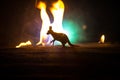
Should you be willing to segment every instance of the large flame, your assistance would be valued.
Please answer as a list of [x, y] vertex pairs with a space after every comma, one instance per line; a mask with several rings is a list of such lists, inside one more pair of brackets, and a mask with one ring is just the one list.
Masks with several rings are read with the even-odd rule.
[[40, 2], [37, 7], [39, 10], [40, 8], [40, 14], [42, 21], [42, 27], [40, 33], [40, 41], [36, 44], [39, 45], [39, 44], [46, 45], [48, 43], [49, 43], [50, 40], [47, 40], [48, 36], [46, 34], [49, 28], [49, 26], [53, 25], [52, 26], [54, 31], [57, 32], [65, 32], [63, 29], [62, 25], [64, 10], [64, 2], [63, 4], [62, 0], [58, 0], [58, 1], [52, 4], [52, 8], [50, 8], [50, 10], [54, 18], [54, 22], [50, 24], [50, 20], [48, 15], [46, 11], [46, 4], [44, 2]]
[[16, 48], [20, 48], [20, 47], [32, 45], [33, 44], [29, 41], [25, 42], [20, 43], [17, 47], [16, 45]]
[[50, 20], [48, 15], [46, 11], [46, 4], [43, 2], [39, 2], [39, 3], [37, 7], [37, 8], [41, 10], [40, 13], [40, 14], [42, 21], [42, 27], [40, 33], [40, 41], [36, 44], [39, 45], [40, 44], [45, 45], [46, 43], [46, 41], [45, 41], [47, 38], [47, 34], [46, 34], [49, 28], [50, 24]]
[[56, 1], [58, 2], [53, 3], [53, 5], [51, 6], [53, 6], [50, 10], [53, 15], [54, 19], [54, 21], [52, 25], [53, 26], [53, 30], [57, 32], [64, 32], [62, 25], [63, 17], [65, 7], [63, 1], [61, 0]]
[[[64, 11], [65, 7], [63, 1], [61, 0], [56, 1], [58, 2], [53, 3], [51, 8], [50, 9], [51, 12], [54, 18], [54, 19], [53, 23], [50, 23], [50, 19], [47, 13], [46, 8], [47, 6], [44, 2], [40, 1], [37, 5], [37, 0], [36, 1], [35, 5], [39, 10], [40, 8], [40, 15], [42, 22], [42, 26], [40, 32], [40, 39], [38, 43], [35, 45], [43, 45], [43, 46], [49, 43], [52, 39], [52, 37], [51, 37], [46, 34], [49, 28], [49, 26], [52, 26], [52, 29], [56, 32], [61, 32], [65, 33], [65, 31], [63, 29], [62, 24]], [[15, 47], [18, 48], [19, 48], [23, 46], [27, 46], [33, 44], [29, 41], [25, 42], [24, 44], [24, 42], [19, 44], [19, 45]]]
[[102, 35], [100, 38], [99, 44], [100, 43], [104, 43], [105, 41], [105, 35]]

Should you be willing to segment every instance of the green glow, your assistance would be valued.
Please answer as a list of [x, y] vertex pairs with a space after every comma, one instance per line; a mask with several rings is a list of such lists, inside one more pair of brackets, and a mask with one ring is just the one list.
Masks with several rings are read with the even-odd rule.
[[[75, 21], [68, 19], [70, 20], [64, 20], [63, 23], [63, 28], [65, 31], [71, 43], [79, 43], [86, 40], [86, 38], [84, 30], [82, 29], [83, 23], [81, 22], [77, 22], [80, 20]], [[62, 44], [58, 41], [54, 41], [56, 42], [53, 44], [57, 45], [61, 45]]]
[[72, 43], [78, 43], [86, 39], [85, 38], [84, 32], [82, 28], [82, 23], [78, 22], [80, 23], [74, 22], [71, 20], [64, 20], [63, 23], [63, 27], [65, 31], [66, 31], [69, 38]]

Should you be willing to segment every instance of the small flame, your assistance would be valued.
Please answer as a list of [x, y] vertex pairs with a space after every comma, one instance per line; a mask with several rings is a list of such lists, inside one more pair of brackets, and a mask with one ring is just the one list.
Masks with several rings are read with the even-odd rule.
[[25, 42], [20, 43], [18, 46], [15, 47], [18, 48], [31, 45], [33, 44], [29, 41]]
[[104, 43], [105, 41], [105, 35], [102, 35], [100, 39], [99, 43]]
[[41, 1], [41, 2], [38, 3], [37, 8], [39, 9], [43, 9], [41, 10], [46, 9], [46, 4], [45, 3]]

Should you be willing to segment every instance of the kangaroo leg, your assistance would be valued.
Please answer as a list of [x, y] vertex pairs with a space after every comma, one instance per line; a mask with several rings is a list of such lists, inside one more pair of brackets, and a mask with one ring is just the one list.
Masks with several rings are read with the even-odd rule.
[[50, 44], [51, 45], [53, 41], [54, 40], [50, 41], [49, 45]]
[[62, 46], [65, 47], [65, 43], [62, 43]]
[[53, 43], [54, 46], [54, 43], [55, 39], [49, 42], [51, 43], [49, 44]]
[[55, 38], [53, 41], [53, 45], [54, 47]]

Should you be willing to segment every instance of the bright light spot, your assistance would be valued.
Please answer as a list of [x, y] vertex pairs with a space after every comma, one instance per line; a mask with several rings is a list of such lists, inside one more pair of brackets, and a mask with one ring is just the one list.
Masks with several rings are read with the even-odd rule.
[[105, 41], [105, 35], [102, 35], [100, 39], [99, 43], [104, 43]]
[[82, 26], [83, 30], [86, 30], [88, 28], [86, 27], [88, 26], [84, 25]]
[[31, 45], [33, 44], [29, 41], [25, 42], [20, 43], [18, 46], [15, 47], [18, 48]]

